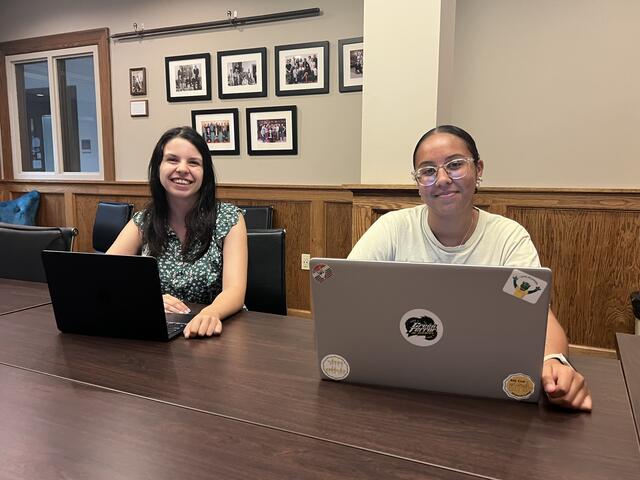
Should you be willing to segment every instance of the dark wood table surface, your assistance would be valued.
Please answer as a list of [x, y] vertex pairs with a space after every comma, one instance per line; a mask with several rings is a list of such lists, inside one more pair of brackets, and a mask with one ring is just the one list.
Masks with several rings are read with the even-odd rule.
[[616, 336], [618, 355], [620, 359], [635, 421], [636, 429], [640, 442], [640, 336], [621, 333], [617, 333]]
[[363, 451], [371, 451], [490, 478], [512, 479], [529, 478], [638, 478], [640, 459], [637, 436], [619, 361], [585, 357], [574, 357], [575, 363], [590, 381], [595, 406], [592, 414], [561, 411], [544, 403], [539, 405], [320, 381], [316, 365], [312, 321], [296, 318], [244, 312], [226, 321], [222, 337], [200, 340], [177, 339], [166, 343], [90, 337], [57, 333], [51, 306], [44, 306], [0, 317], [4, 333], [0, 338], [0, 362], [44, 372], [158, 400], [252, 424], [351, 447]]
[[267, 479], [300, 478], [310, 479], [373, 478], [432, 478], [446, 480], [460, 480], [474, 477], [379, 454], [350, 448], [319, 440], [223, 418], [209, 414], [112, 391], [107, 389], [17, 368], [0, 365], [0, 406], [0, 479], [86, 478], [91, 479], [212, 479]]
[[50, 303], [50, 299], [48, 287], [46, 283], [30, 282], [0, 278], [0, 315], [1, 315], [45, 304]]

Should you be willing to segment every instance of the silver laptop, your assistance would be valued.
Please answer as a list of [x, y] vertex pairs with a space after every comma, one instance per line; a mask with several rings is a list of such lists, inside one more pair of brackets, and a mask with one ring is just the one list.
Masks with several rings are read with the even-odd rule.
[[541, 391], [540, 378], [542, 369], [552, 272], [547, 268], [522, 268], [348, 260], [341, 259], [315, 258], [309, 263], [318, 361], [321, 378], [326, 379], [531, 402], [538, 401]]

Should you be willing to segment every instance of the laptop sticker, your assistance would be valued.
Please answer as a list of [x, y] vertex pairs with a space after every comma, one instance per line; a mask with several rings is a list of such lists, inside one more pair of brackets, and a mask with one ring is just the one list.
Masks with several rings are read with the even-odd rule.
[[312, 272], [313, 279], [320, 283], [321, 283], [333, 276], [333, 271], [328, 265], [324, 264], [319, 264], [314, 266]]
[[530, 376], [520, 373], [516, 373], [510, 375], [503, 380], [503, 390], [510, 398], [518, 400], [524, 400], [529, 398], [535, 391], [535, 385]]
[[411, 344], [422, 347], [431, 346], [440, 341], [443, 335], [443, 323], [433, 312], [423, 309], [414, 309], [405, 313], [402, 317], [399, 325], [402, 336]]
[[547, 282], [543, 280], [516, 269], [514, 269], [503, 287], [503, 291], [508, 294], [533, 304], [537, 302], [547, 286]]
[[336, 354], [327, 354], [321, 361], [320, 366], [323, 373], [332, 380], [343, 380], [348, 377], [350, 370], [350, 366], [344, 357]]

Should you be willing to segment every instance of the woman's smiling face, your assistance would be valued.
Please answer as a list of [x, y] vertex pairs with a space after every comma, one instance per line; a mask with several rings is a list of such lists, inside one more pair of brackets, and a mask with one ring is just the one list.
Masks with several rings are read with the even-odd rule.
[[[483, 173], [483, 160], [478, 160], [476, 164], [471, 162], [467, 164], [468, 171], [463, 178], [452, 180], [443, 168], [438, 169], [435, 184], [428, 186], [418, 185], [420, 196], [429, 207], [431, 214], [441, 217], [446, 217], [452, 215], [460, 215], [467, 209], [473, 209], [473, 196], [475, 192], [477, 178]], [[426, 166], [441, 167], [452, 159], [461, 158], [473, 158], [464, 140], [455, 135], [447, 133], [434, 133], [421, 142], [416, 152], [414, 163], [416, 169]]]

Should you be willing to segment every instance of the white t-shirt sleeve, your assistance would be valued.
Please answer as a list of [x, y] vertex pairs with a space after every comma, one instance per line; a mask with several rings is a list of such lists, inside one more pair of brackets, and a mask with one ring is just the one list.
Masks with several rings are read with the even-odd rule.
[[372, 260], [391, 261], [395, 260], [396, 233], [392, 222], [388, 222], [390, 218], [387, 213], [380, 218], [366, 231], [353, 248], [347, 258], [351, 260]]
[[527, 231], [522, 226], [518, 225], [518, 228], [513, 233], [506, 246], [504, 265], [516, 267], [540, 267], [541, 265], [537, 251]]

